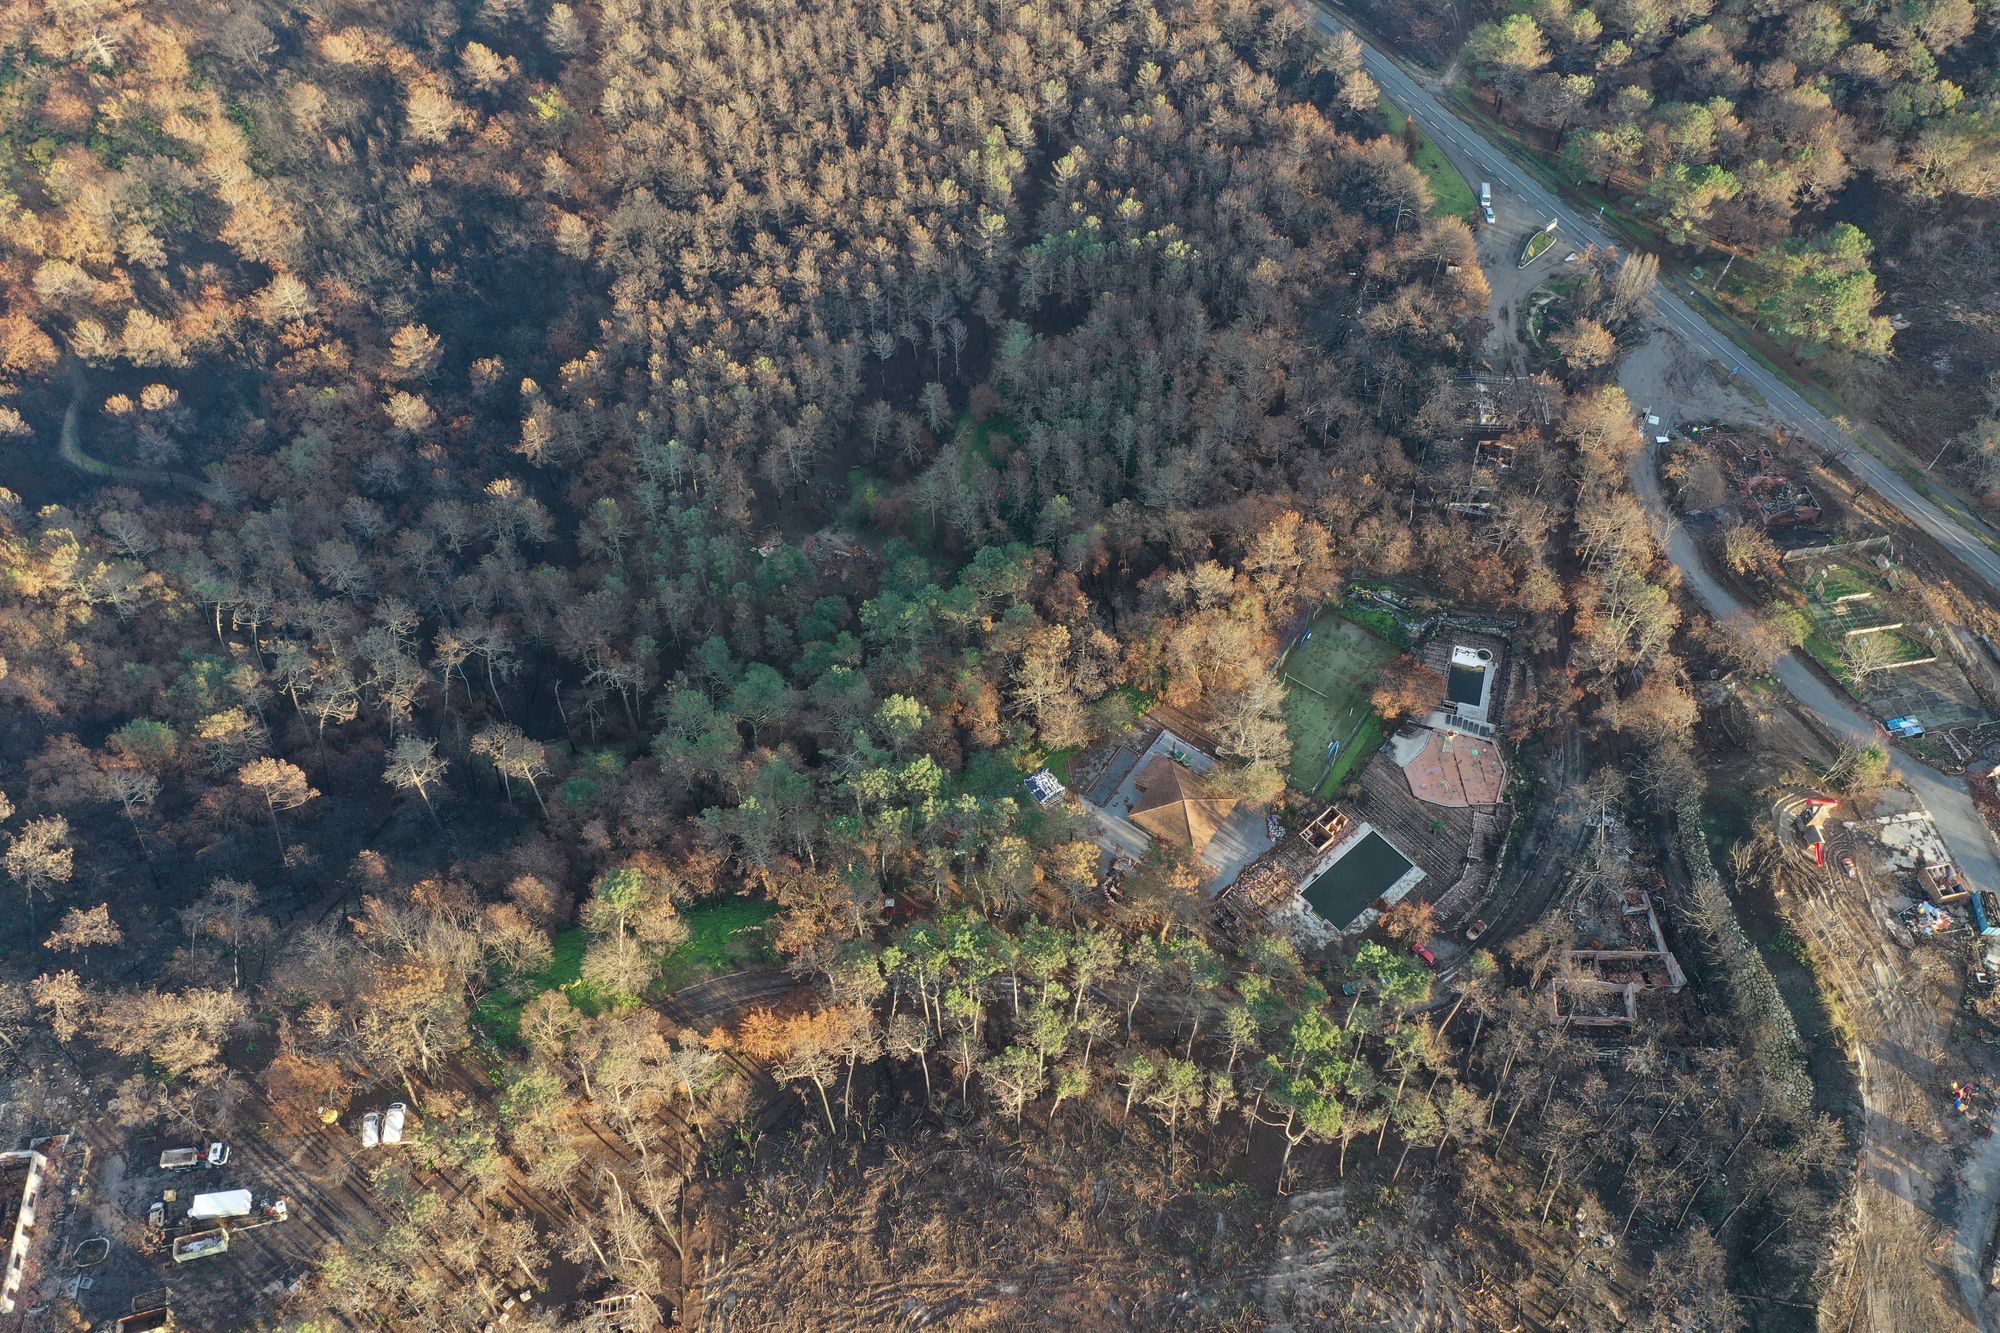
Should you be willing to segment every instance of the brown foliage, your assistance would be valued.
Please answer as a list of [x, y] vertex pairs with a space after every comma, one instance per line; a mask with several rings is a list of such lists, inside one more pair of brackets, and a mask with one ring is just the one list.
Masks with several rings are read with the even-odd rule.
[[1392, 722], [1415, 716], [1422, 716], [1439, 706], [1445, 696], [1446, 682], [1437, 670], [1406, 654], [1387, 664], [1371, 696], [1371, 705], [1377, 713]]

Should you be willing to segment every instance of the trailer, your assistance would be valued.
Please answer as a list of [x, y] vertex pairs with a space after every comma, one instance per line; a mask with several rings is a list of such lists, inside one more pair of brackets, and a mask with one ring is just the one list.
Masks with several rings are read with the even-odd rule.
[[229, 1244], [229, 1234], [226, 1228], [218, 1228], [213, 1230], [186, 1235], [175, 1239], [172, 1245], [172, 1255], [176, 1263], [183, 1263], [228, 1252]]
[[220, 1140], [209, 1143], [205, 1153], [199, 1148], [179, 1148], [166, 1150], [161, 1153], [159, 1165], [164, 1170], [188, 1168], [204, 1164], [211, 1167], [221, 1167], [228, 1163], [230, 1156], [228, 1145]]
[[186, 1216], [190, 1220], [226, 1219], [247, 1216], [253, 1211], [252, 1192], [246, 1188], [195, 1195]]

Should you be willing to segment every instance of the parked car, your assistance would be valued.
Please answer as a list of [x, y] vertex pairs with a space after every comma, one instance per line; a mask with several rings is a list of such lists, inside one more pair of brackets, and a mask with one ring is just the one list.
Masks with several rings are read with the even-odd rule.
[[1352, 997], [1358, 995], [1367, 986], [1367, 980], [1363, 978], [1356, 978], [1345, 983], [1339, 988], [1344, 996]]
[[230, 1151], [226, 1142], [216, 1141], [210, 1143], [206, 1156], [207, 1165], [211, 1167], [220, 1167], [226, 1165], [230, 1158]]
[[383, 1120], [381, 1130], [382, 1140], [385, 1144], [393, 1145], [402, 1143], [406, 1116], [406, 1104], [399, 1102], [390, 1104]]
[[148, 1213], [148, 1224], [151, 1229], [157, 1231], [164, 1230], [166, 1221], [166, 1207], [164, 1201], [154, 1201], [150, 1206]]
[[381, 1117], [379, 1112], [371, 1111], [364, 1114], [361, 1124], [361, 1139], [363, 1148], [374, 1148], [380, 1145], [381, 1138], [380, 1133]]
[[1434, 953], [1427, 947], [1420, 943], [1411, 945], [1411, 953], [1416, 957], [1427, 967], [1435, 969], [1437, 965]]
[[1858, 878], [1858, 872], [1854, 858], [1850, 856], [1842, 856], [1839, 863], [1848, 878]]
[[1467, 927], [1464, 933], [1465, 940], [1469, 943], [1475, 942], [1481, 938], [1487, 929], [1487, 924], [1484, 919], [1476, 920]]

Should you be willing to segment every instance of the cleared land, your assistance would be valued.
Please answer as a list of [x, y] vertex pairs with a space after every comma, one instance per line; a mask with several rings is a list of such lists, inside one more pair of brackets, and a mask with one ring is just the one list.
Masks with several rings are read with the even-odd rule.
[[[1982, 723], [1987, 714], [1975, 690], [1955, 663], [1932, 640], [1922, 610], [1861, 558], [1817, 556], [1787, 565], [1788, 580], [1800, 593], [1813, 628], [1804, 645], [1807, 652], [1829, 670], [1854, 697], [1878, 717], [1915, 716], [1932, 729]], [[1844, 654], [1855, 635], [1879, 637], [1894, 668], [1857, 680]]]
[[[1418, 130], [1416, 140], [1418, 145], [1412, 161], [1429, 184], [1433, 198], [1430, 214], [1437, 217], [1452, 216], [1471, 222], [1477, 207], [1472, 187], [1432, 141]], [[1407, 115], [1384, 97], [1378, 103], [1391, 132], [1399, 137], [1407, 136]]]
[[[663, 960], [649, 996], [693, 985], [738, 969], [767, 963], [773, 958], [764, 925], [777, 909], [767, 901], [725, 897], [696, 904], [680, 915], [689, 930], [689, 937]], [[521, 1012], [530, 999], [549, 990], [564, 990], [578, 1010], [595, 1015], [617, 1004], [633, 1004], [632, 998], [611, 996], [581, 975], [589, 937], [583, 926], [572, 926], [555, 935], [550, 960], [538, 971], [490, 994], [475, 1009], [475, 1018], [502, 1046], [518, 1046]]]
[[[1331, 611], [1318, 618], [1302, 641], [1294, 645], [1280, 666], [1280, 679], [1287, 685], [1286, 725], [1295, 750], [1287, 778], [1296, 790], [1315, 794], [1336, 785], [1347, 769], [1371, 752], [1382, 736], [1381, 722], [1368, 702], [1381, 669], [1397, 653], [1394, 647]], [[1337, 740], [1340, 752], [1329, 766], [1329, 751]]]

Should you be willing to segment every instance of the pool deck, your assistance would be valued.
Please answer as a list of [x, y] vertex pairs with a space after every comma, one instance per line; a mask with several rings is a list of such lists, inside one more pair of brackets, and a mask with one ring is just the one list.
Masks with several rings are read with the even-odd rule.
[[1334, 866], [1370, 834], [1374, 834], [1411, 864], [1409, 869], [1378, 896], [1349, 923], [1329, 922], [1344, 935], [1354, 935], [1364, 932], [1379, 918], [1383, 909], [1402, 901], [1427, 874], [1386, 835], [1369, 823], [1363, 822], [1355, 826], [1348, 836], [1321, 856], [1300, 880], [1301, 892]]

